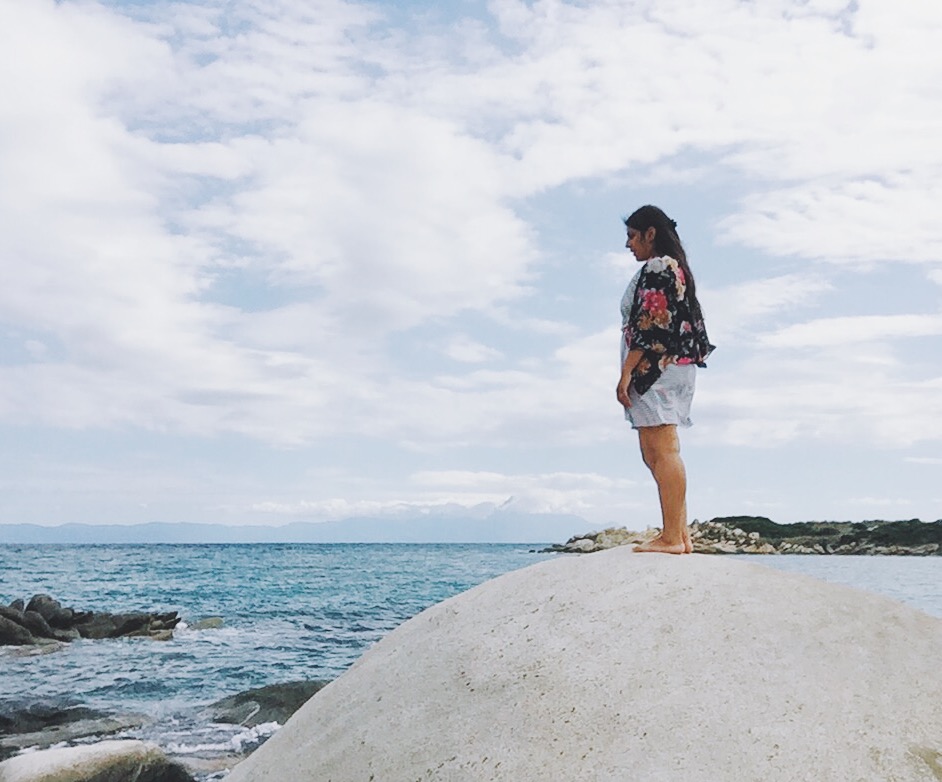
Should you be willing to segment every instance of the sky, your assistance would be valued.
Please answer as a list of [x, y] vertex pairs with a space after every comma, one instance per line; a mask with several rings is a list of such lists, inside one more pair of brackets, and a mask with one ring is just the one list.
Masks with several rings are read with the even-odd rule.
[[776, 520], [942, 519], [942, 3], [889, 0], [711, 0], [348, 2], [341, 0], [0, 0], [0, 524], [190, 522], [251, 524], [492, 511], [577, 514], [596, 526], [658, 526], [657, 494], [614, 393], [619, 373], [620, 299], [636, 263], [624, 247], [624, 217], [643, 203], [659, 204], [679, 225], [716, 350], [698, 377], [692, 428], [682, 432], [690, 518], [760, 514]]

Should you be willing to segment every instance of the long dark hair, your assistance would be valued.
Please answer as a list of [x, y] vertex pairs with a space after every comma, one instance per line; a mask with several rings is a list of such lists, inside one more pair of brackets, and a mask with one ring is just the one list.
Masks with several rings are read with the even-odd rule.
[[659, 256], [668, 256], [677, 260], [684, 273], [686, 285], [686, 292], [698, 312], [700, 308], [696, 293], [695, 281], [687, 260], [685, 251], [676, 229], [676, 222], [667, 216], [664, 211], [654, 205], [644, 205], [633, 212], [624, 222], [626, 226], [643, 234], [652, 226], [656, 229], [654, 245], [654, 251]]

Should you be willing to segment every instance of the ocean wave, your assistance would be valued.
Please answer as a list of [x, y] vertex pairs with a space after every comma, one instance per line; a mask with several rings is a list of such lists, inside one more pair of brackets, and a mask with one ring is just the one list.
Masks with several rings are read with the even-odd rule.
[[243, 754], [256, 748], [279, 729], [281, 725], [277, 722], [268, 722], [249, 728], [240, 729], [238, 733], [219, 740], [200, 743], [175, 742], [171, 741], [166, 744], [166, 749], [169, 754], [182, 756], [186, 755], [210, 753]]

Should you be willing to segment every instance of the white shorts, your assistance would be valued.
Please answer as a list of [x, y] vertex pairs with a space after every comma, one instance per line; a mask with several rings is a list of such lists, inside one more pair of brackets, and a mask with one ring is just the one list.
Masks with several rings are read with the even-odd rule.
[[669, 424], [684, 427], [691, 427], [690, 411], [695, 388], [697, 366], [693, 364], [678, 365], [673, 364], [667, 367], [651, 387], [642, 395], [638, 395], [633, 385], [629, 388], [630, 407], [625, 409], [625, 417], [631, 424], [633, 429]]

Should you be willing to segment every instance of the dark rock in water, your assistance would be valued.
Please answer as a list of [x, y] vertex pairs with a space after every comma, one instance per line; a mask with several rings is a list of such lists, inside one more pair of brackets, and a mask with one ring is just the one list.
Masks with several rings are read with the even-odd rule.
[[38, 594], [33, 597], [26, 606], [26, 611], [33, 611], [41, 615], [49, 625], [62, 629], [69, 628], [74, 623], [75, 613], [72, 608], [65, 608], [56, 600], [47, 594]]
[[8, 607], [0, 605], [0, 645], [25, 645], [53, 640], [67, 642], [82, 637], [92, 639], [115, 638], [125, 636], [142, 636], [160, 640], [170, 640], [173, 630], [180, 620], [176, 612], [152, 613], [139, 612], [115, 614], [105, 612], [79, 611], [64, 607], [50, 595], [40, 594], [34, 596], [22, 611], [18, 606], [23, 606], [23, 600], [15, 601]]
[[41, 614], [30, 610], [25, 610], [23, 616], [22, 625], [26, 627], [32, 634], [35, 637], [67, 642], [79, 638], [79, 633], [72, 629], [65, 630], [51, 627], [46, 621]]
[[120, 614], [94, 613], [82, 622], [76, 623], [75, 628], [83, 638], [94, 639], [112, 638], [140, 630], [147, 624], [148, 618], [143, 614]]
[[83, 638], [97, 639], [147, 635], [166, 630], [172, 630], [180, 620], [175, 612], [160, 614], [134, 613], [119, 614], [93, 613], [82, 622], [76, 623], [75, 628]]
[[[0, 616], [4, 617], [19, 624], [22, 624], [24, 614], [24, 610], [21, 608], [17, 608], [12, 605], [8, 607], [0, 605]], [[23, 601], [17, 601], [21, 603]]]
[[251, 690], [221, 699], [209, 707], [212, 720], [216, 722], [235, 724], [251, 727], [268, 722], [276, 722], [283, 725], [293, 713], [328, 683], [314, 680], [289, 682], [271, 685]]
[[0, 645], [27, 645], [36, 643], [36, 640], [27, 628], [20, 624], [5, 616], [0, 615]]
[[22, 613], [25, 609], [25, 602], [21, 599], [16, 599], [11, 602], [9, 607], [14, 610], [18, 611]]
[[28, 610], [23, 613], [23, 618], [21, 624], [29, 630], [35, 637], [52, 638], [55, 631], [47, 622], [42, 615], [35, 611]]

